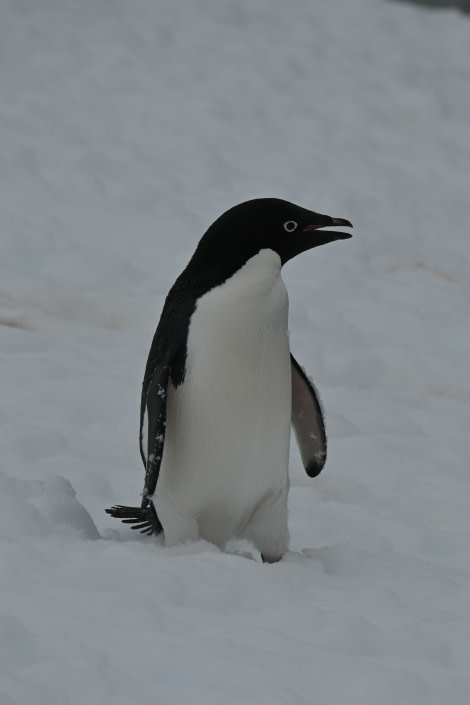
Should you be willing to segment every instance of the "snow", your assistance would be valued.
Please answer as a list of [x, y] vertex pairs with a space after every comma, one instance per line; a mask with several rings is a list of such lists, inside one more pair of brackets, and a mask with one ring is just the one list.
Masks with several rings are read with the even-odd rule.
[[[0, 702], [4, 705], [153, 705], [220, 704], [464, 705], [470, 690], [469, 449], [470, 381], [468, 165], [470, 161], [470, 19], [450, 9], [439, 12], [377, 0], [277, 1], [105, 0], [4, 0], [1, 5], [0, 316]], [[138, 451], [139, 398], [146, 357], [165, 295], [206, 227], [230, 205], [257, 196], [277, 196], [355, 223], [353, 239], [303, 254], [286, 266], [292, 350], [319, 387], [327, 414], [329, 456], [323, 475], [310, 481], [292, 447], [290, 508], [291, 552], [277, 565], [263, 565], [250, 546], [233, 545], [225, 554], [204, 541], [170, 549], [125, 527], [103, 513], [112, 503], [136, 504], [144, 475]]]

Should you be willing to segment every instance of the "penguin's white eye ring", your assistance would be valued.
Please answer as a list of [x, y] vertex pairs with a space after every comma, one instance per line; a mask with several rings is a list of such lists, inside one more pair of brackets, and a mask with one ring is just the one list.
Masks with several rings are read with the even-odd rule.
[[296, 222], [292, 220], [288, 220], [290, 221], [286, 221], [283, 226], [286, 231], [288, 232], [292, 232], [296, 229], [298, 225], [297, 222]]

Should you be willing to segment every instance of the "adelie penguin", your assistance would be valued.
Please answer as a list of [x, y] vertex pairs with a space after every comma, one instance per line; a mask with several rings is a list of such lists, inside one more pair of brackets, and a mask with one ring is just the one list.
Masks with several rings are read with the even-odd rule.
[[140, 421], [140, 450], [146, 472], [141, 507], [116, 506], [105, 511], [147, 534], [164, 532], [166, 546], [203, 538], [223, 548], [229, 539], [244, 538], [256, 546], [265, 562], [277, 562], [288, 549], [289, 537], [287, 515], [289, 438], [292, 425], [306, 472], [311, 478], [319, 474], [325, 464], [327, 445], [321, 406], [315, 389], [290, 351], [288, 335], [288, 298], [280, 268], [293, 257], [315, 247], [351, 237], [348, 233], [321, 229], [330, 226], [351, 226], [350, 221], [319, 214], [280, 199], [254, 199], [231, 208], [213, 223], [201, 239], [191, 259], [170, 290], [150, 350], [143, 382]]

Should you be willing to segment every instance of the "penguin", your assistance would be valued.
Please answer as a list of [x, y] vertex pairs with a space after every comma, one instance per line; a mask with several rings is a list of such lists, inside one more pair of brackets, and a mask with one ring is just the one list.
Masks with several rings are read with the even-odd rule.
[[316, 389], [291, 352], [288, 337], [288, 294], [280, 273], [283, 265], [301, 252], [331, 242], [352, 237], [349, 233], [322, 229], [331, 226], [353, 227], [348, 220], [323, 215], [278, 198], [261, 198], [244, 202], [223, 213], [205, 232], [189, 262], [168, 293], [152, 343], [143, 380], [140, 416], [140, 451], [145, 470], [141, 507], [114, 506], [104, 511], [148, 535], [163, 533], [166, 547], [204, 539], [223, 549], [230, 539], [247, 539], [260, 553], [264, 563], [278, 562], [289, 547], [287, 504], [289, 486], [288, 463], [291, 425], [306, 473], [312, 479], [320, 473], [326, 461], [327, 443], [322, 409]]

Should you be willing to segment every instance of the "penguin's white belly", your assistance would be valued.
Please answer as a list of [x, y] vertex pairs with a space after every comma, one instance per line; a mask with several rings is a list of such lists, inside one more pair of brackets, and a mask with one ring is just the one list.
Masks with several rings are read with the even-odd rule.
[[232, 538], [249, 535], [249, 529], [270, 505], [282, 504], [281, 513], [286, 511], [288, 484], [288, 461], [291, 411], [291, 375], [287, 326], [288, 300], [285, 286], [280, 276], [280, 258], [272, 250], [263, 250], [249, 261], [230, 279], [201, 298], [191, 319], [188, 337], [185, 381], [176, 391], [170, 386], [167, 402], [167, 423], [163, 460], [156, 493], [156, 508], [164, 529], [167, 545], [201, 537], [220, 545]]

